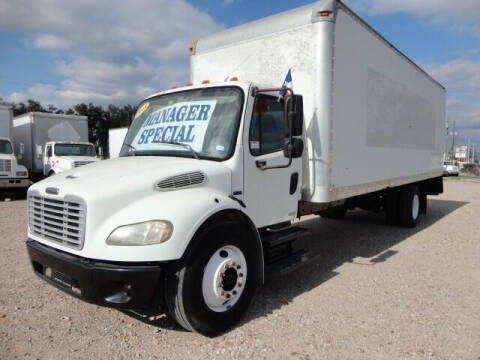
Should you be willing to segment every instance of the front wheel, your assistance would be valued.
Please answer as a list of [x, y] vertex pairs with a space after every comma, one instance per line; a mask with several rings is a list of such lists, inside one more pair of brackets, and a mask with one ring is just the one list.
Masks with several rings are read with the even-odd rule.
[[215, 336], [234, 326], [246, 310], [254, 294], [260, 269], [257, 259], [256, 249], [239, 224], [229, 221], [217, 224], [213, 224], [202, 230], [193, 240], [193, 245], [187, 252], [184, 258], [167, 274], [166, 291], [166, 302], [170, 313], [181, 326], [190, 331], [195, 331], [208, 336]]

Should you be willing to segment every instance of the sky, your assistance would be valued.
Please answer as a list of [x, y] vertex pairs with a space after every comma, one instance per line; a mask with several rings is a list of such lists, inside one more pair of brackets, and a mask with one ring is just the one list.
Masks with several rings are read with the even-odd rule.
[[[3, 100], [17, 102], [32, 98], [64, 109], [81, 102], [91, 102], [102, 105], [113, 104], [135, 104], [154, 91], [189, 81], [188, 47], [191, 40], [216, 31], [297, 7], [312, 2], [303, 0], [260, 1], [256, 0], [154, 0], [119, 1], [96, 0], [0, 0], [0, 96]], [[357, 12], [375, 29], [447, 88], [447, 118], [451, 128], [455, 120], [459, 143], [470, 139], [480, 145], [480, 0], [343, 0], [346, 4]]]

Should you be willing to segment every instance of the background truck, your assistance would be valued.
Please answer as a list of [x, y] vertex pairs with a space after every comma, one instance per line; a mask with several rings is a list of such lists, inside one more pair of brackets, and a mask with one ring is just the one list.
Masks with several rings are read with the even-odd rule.
[[28, 170], [23, 166], [18, 164], [13, 148], [11, 137], [12, 119], [13, 111], [11, 106], [4, 105], [0, 105], [0, 193], [17, 193], [26, 194], [27, 189], [30, 184]]
[[123, 127], [121, 128], [117, 128], [109, 129], [109, 157], [110, 159], [119, 157], [120, 151], [124, 141], [126, 135], [128, 130], [128, 127]]
[[[264, 268], [290, 271], [314, 258], [302, 242], [311, 237], [293, 220], [309, 214], [340, 218], [350, 209], [358, 208], [385, 212], [388, 223], [408, 227], [415, 226], [421, 214], [427, 212], [427, 195], [441, 193], [445, 114], [445, 90], [441, 85], [387, 41], [340, 1], [322, 0], [306, 6], [220, 32], [191, 43], [191, 84], [152, 95], [141, 103], [127, 134], [119, 157], [40, 182], [29, 190], [28, 250], [35, 273], [72, 295], [93, 303], [127, 309], [165, 309], [182, 327], [210, 336], [217, 335], [235, 324], [248, 306], [258, 285], [264, 281]], [[42, 213], [47, 207], [64, 215], [51, 219]]]
[[88, 124], [87, 117], [83, 116], [32, 112], [13, 118], [13, 132], [16, 152], [21, 155], [20, 162], [36, 177], [50, 176], [79, 166], [98, 161], [93, 144], [88, 143]]

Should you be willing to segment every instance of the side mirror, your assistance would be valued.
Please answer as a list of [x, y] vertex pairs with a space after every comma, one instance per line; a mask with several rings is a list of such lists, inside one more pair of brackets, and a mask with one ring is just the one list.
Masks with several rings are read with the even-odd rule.
[[303, 152], [304, 144], [302, 139], [300, 138], [293, 138], [291, 144], [288, 144], [284, 151], [284, 155], [289, 158], [291, 154], [292, 159], [293, 158], [298, 158], [302, 156]]
[[301, 136], [303, 131], [303, 97], [300, 95], [292, 95], [285, 98], [285, 107], [286, 121], [287, 133], [289, 137], [290, 135], [289, 133], [291, 128], [292, 132], [291, 136]]

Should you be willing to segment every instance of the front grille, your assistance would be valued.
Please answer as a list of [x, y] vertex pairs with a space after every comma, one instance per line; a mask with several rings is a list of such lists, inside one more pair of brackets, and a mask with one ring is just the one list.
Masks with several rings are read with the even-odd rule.
[[174, 190], [179, 188], [190, 187], [196, 185], [202, 184], [205, 180], [205, 174], [199, 170], [194, 172], [188, 173], [174, 176], [163, 179], [157, 182], [156, 187], [157, 190], [164, 191]]
[[75, 161], [74, 163], [74, 167], [77, 167], [85, 165], [90, 163], [94, 161]]
[[85, 232], [86, 216], [86, 209], [84, 205], [76, 201], [66, 201], [53, 199], [31, 194], [28, 199], [28, 219], [30, 231], [34, 234], [46, 240], [52, 241], [78, 250], [83, 248]]
[[11, 160], [1, 160], [0, 158], [0, 172], [11, 172]]

